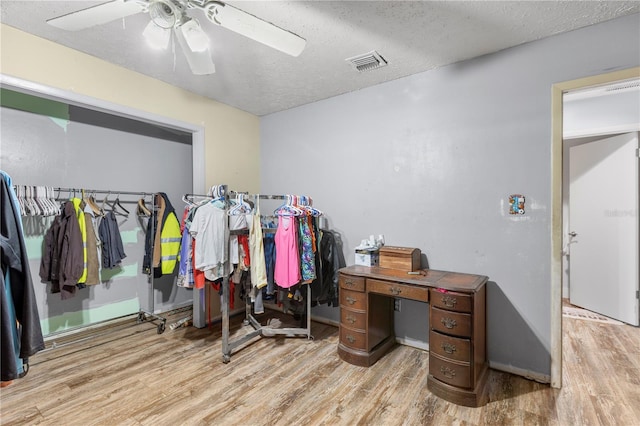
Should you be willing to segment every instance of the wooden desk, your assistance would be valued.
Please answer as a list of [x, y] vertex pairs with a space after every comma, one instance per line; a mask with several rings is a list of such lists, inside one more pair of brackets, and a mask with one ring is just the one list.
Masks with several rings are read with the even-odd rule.
[[338, 347], [339, 356], [345, 361], [356, 365], [370, 367], [395, 344], [393, 304], [395, 297], [428, 302], [429, 316], [429, 366], [428, 387], [431, 392], [444, 399], [460, 405], [476, 407], [486, 404], [485, 386], [488, 372], [485, 342], [486, 315], [485, 310], [487, 277], [483, 276], [425, 269], [426, 275], [410, 275], [404, 271], [376, 267], [350, 266], [340, 270], [340, 339]]

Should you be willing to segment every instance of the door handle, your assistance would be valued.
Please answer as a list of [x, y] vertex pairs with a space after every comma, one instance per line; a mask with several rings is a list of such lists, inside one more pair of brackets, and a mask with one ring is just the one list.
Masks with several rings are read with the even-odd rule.
[[568, 235], [571, 237], [576, 237], [578, 234], [574, 231], [570, 231]]

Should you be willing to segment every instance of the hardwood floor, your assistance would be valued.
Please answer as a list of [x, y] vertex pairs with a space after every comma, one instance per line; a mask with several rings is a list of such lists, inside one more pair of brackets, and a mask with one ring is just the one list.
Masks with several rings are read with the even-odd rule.
[[[427, 389], [428, 352], [404, 346], [398, 346], [370, 368], [353, 366], [340, 360], [337, 354], [338, 330], [334, 327], [314, 322], [311, 327], [316, 340], [301, 338], [262, 338], [233, 354], [229, 364], [222, 364], [220, 325], [205, 329], [183, 327], [157, 334], [154, 323], [135, 324], [135, 320], [111, 327], [109, 333], [39, 353], [31, 359], [31, 368], [27, 376], [0, 390], [1, 425], [338, 425], [486, 425], [640, 425], [640, 329], [624, 325], [612, 325], [583, 320], [564, 318], [564, 386], [561, 390], [492, 369], [489, 382], [490, 402], [480, 409], [453, 405], [433, 396]], [[241, 318], [232, 318], [232, 336], [242, 335]], [[264, 320], [277, 315], [284, 323], [291, 318], [267, 310]]]

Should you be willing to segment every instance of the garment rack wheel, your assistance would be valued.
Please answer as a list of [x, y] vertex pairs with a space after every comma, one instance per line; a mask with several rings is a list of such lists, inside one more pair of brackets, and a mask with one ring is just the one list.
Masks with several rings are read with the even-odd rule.
[[161, 334], [165, 331], [166, 323], [166, 319], [163, 319], [161, 323], [157, 325], [157, 334]]
[[138, 315], [137, 322], [138, 324], [144, 322], [146, 320], [146, 316], [144, 312], [139, 312]]
[[222, 359], [222, 360], [224, 364], [228, 364], [230, 361], [230, 356], [225, 354], [223, 354]]

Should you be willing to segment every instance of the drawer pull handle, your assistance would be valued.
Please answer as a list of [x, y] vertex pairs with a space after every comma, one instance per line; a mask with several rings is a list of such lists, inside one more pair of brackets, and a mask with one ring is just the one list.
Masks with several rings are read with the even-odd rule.
[[394, 295], [401, 295], [399, 294], [403, 291], [401, 289], [395, 288], [390, 288], [390, 292]]
[[455, 306], [457, 303], [457, 299], [458, 298], [447, 295], [443, 295], [445, 296], [442, 296], [442, 302], [444, 306], [451, 308], [455, 308]]
[[456, 346], [452, 344], [445, 342], [444, 341], [441, 345], [443, 351], [449, 354], [453, 354], [456, 350]]
[[456, 374], [455, 370], [448, 367], [442, 366], [440, 368], [440, 372], [446, 377], [450, 379], [453, 379], [456, 375]]
[[346, 335], [346, 339], [352, 344], [354, 343], [356, 339], [351, 335]]
[[456, 327], [457, 323], [454, 319], [446, 317], [441, 318], [441, 322], [445, 327], [449, 329], [454, 329], [452, 328]]
[[354, 282], [350, 280], [346, 280], [345, 283], [345, 285], [350, 286], [348, 287], [353, 287], [354, 286]]
[[356, 322], [356, 318], [351, 315], [347, 315], [346, 317], [346, 321], [352, 324], [354, 324]]
[[346, 300], [349, 304], [353, 305], [357, 300], [349, 296], [348, 297], [347, 295]]

